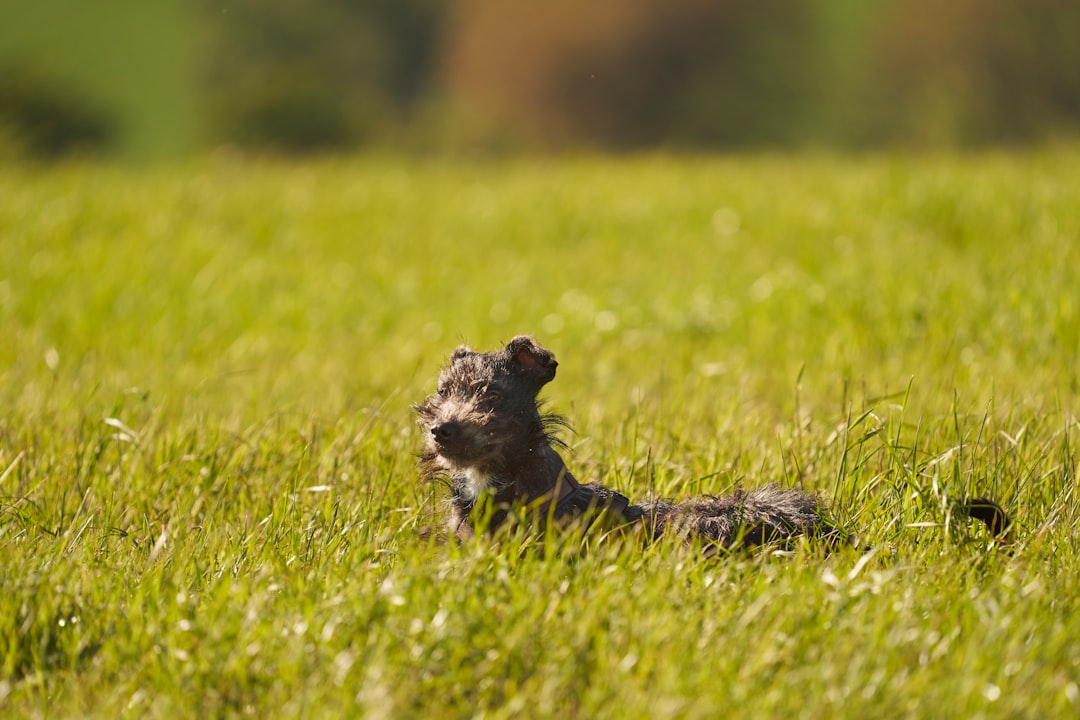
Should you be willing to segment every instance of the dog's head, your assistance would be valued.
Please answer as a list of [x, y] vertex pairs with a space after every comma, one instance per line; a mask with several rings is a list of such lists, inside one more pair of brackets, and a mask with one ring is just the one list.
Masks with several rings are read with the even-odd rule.
[[537, 402], [539, 390], [554, 378], [557, 364], [553, 354], [539, 345], [531, 336], [516, 336], [501, 350], [481, 354], [461, 345], [451, 354], [449, 363], [440, 373], [437, 391], [416, 408], [419, 424], [425, 433], [428, 455], [445, 469], [476, 469], [494, 473], [534, 447], [540, 438], [545, 438], [544, 421]]

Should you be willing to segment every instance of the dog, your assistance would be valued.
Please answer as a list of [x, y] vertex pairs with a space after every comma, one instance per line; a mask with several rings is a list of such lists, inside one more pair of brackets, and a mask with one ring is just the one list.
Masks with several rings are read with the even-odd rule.
[[[460, 345], [450, 356], [449, 364], [440, 372], [436, 393], [414, 408], [426, 442], [420, 457], [423, 477], [448, 480], [451, 494], [447, 530], [454, 537], [465, 540], [475, 534], [478, 509], [487, 497], [486, 526], [490, 531], [502, 525], [515, 507], [530, 510], [535, 518], [558, 522], [574, 518], [589, 522], [602, 515], [616, 525], [641, 527], [650, 539], [673, 534], [688, 542], [701, 541], [707, 552], [791, 541], [797, 537], [817, 538], [832, 546], [850, 542], [850, 535], [827, 518], [826, 508], [817, 497], [800, 489], [773, 484], [753, 489], [739, 489], [725, 496], [700, 496], [681, 502], [666, 500], [634, 503], [618, 492], [597, 483], [579, 483], [558, 452], [565, 447], [557, 432], [568, 425], [561, 416], [544, 412], [538, 391], [555, 377], [557, 364], [554, 355], [530, 336], [519, 335], [500, 350], [482, 353]], [[970, 516], [983, 521], [996, 536], [1004, 533], [1010, 521], [995, 502], [978, 497], [960, 505]]]

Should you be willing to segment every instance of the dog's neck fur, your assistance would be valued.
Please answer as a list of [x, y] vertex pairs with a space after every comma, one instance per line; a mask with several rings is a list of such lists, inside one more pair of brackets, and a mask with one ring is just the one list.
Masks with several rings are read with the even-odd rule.
[[[489, 492], [496, 510], [492, 522], [496, 525], [505, 515], [505, 509], [512, 505], [531, 505], [559, 500], [570, 492], [578, 488], [579, 484], [560, 455], [548, 441], [545, 433], [544, 438], [512, 462], [497, 469], [485, 469], [473, 466], [448, 470], [451, 487], [451, 509], [450, 530], [460, 535], [482, 495]], [[437, 463], [426, 462], [426, 475], [438, 474]]]

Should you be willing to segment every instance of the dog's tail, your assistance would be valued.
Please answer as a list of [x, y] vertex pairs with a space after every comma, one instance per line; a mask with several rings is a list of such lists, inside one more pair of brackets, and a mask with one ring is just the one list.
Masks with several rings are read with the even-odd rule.
[[971, 518], [979, 520], [985, 523], [991, 535], [999, 542], [1009, 543], [1012, 538], [1012, 522], [1000, 505], [994, 501], [987, 498], [978, 497], [969, 499], [957, 505], [957, 509]]

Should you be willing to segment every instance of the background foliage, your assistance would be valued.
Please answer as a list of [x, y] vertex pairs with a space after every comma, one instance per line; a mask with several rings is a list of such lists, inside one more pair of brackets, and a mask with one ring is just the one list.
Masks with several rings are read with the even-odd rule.
[[[52, 103], [53, 122], [101, 149], [132, 158], [174, 157], [222, 144], [262, 151], [305, 152], [377, 146], [424, 150], [591, 149], [781, 147], [983, 146], [996, 143], [1030, 144], [1075, 134], [1080, 120], [1080, 10], [1072, 0], [958, 0], [943, 7], [926, 1], [791, 0], [747, 3], [730, 0], [604, 0], [523, 5], [491, 0], [314, 0], [299, 6], [286, 0], [183, 3], [105, 0], [91, 9], [71, 0], [43, 0], [37, 3], [10, 3], [0, 10], [0, 67], [10, 76], [39, 78], [34, 97], [61, 87], [79, 89], [64, 104]], [[26, 95], [0, 91], [0, 137], [27, 154], [42, 153], [32, 139]], [[92, 105], [113, 131], [80, 136], [77, 122]]]

